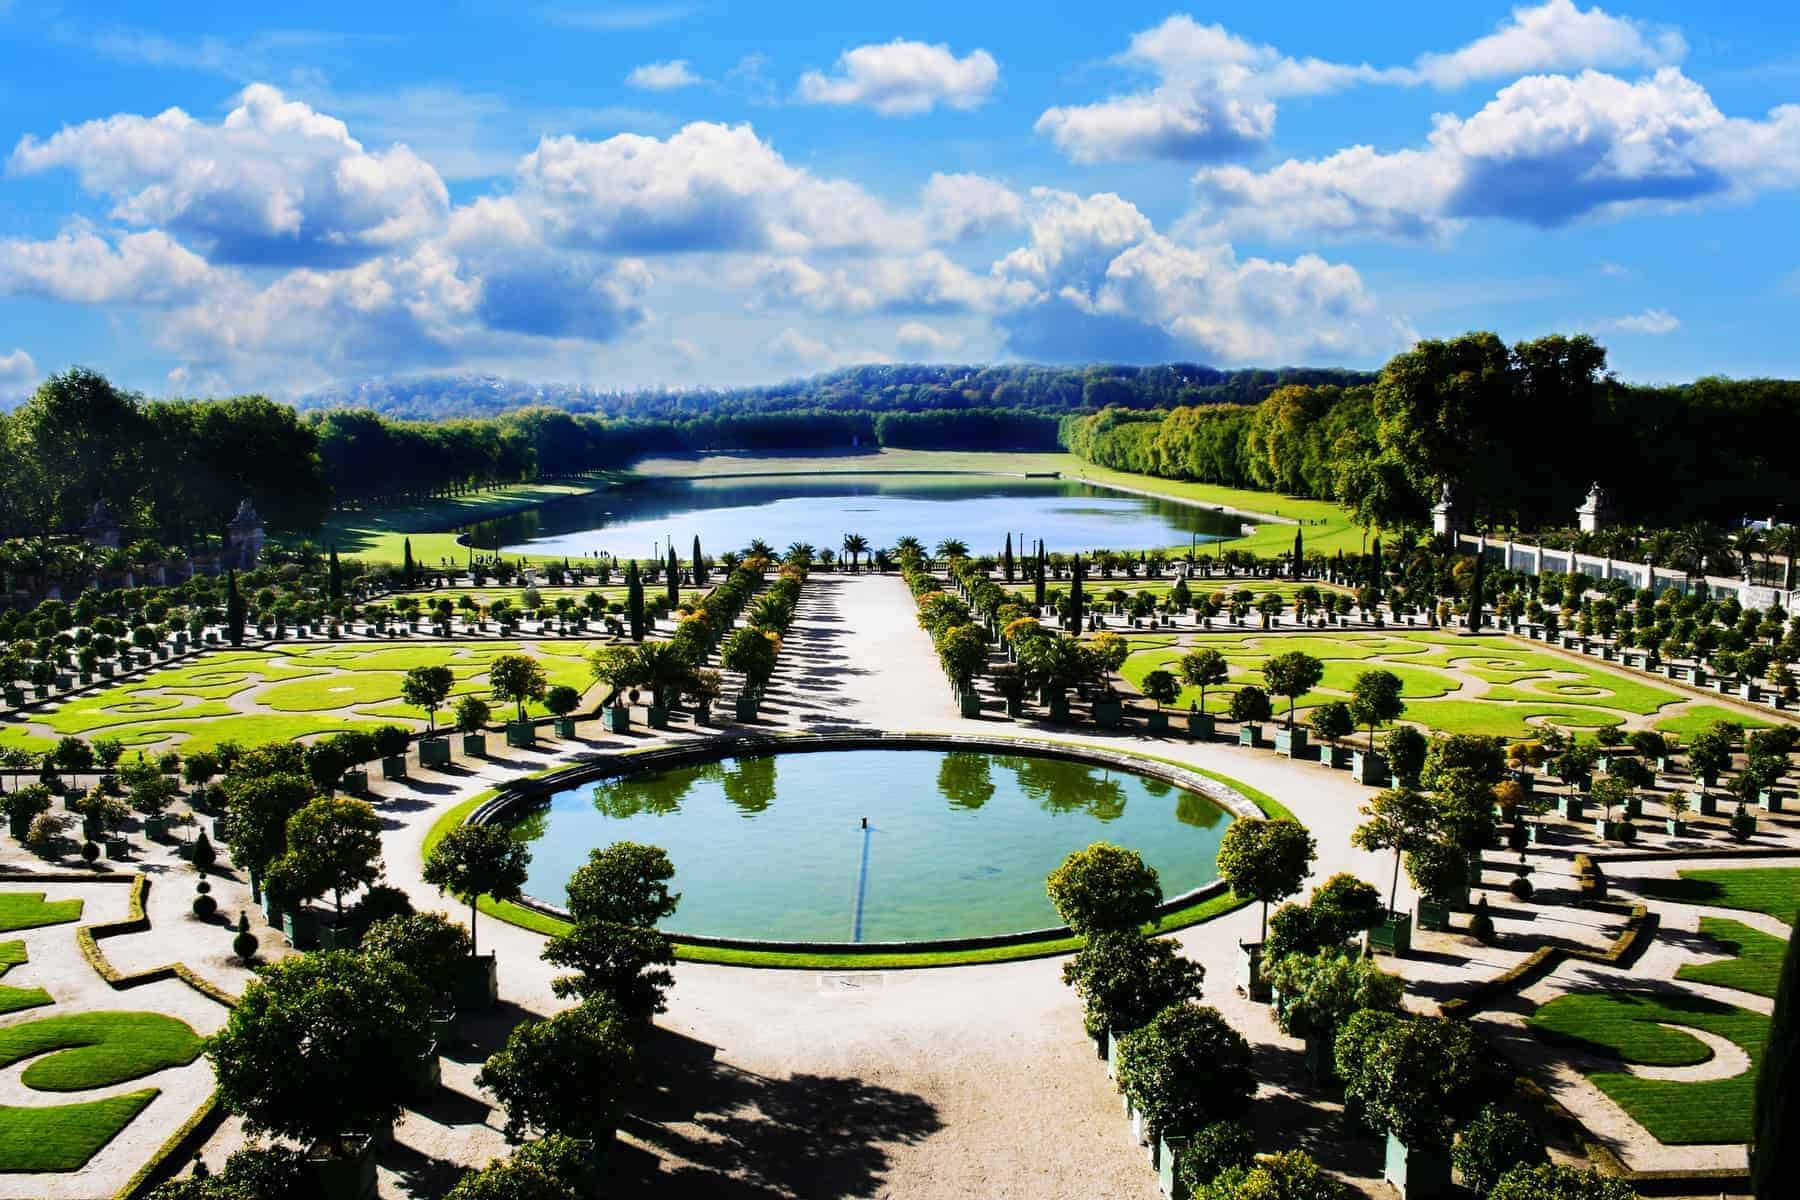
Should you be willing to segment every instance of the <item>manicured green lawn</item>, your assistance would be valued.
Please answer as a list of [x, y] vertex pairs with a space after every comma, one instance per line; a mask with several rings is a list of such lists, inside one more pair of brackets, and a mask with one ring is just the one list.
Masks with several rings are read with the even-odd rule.
[[1677, 879], [1643, 879], [1635, 885], [1641, 893], [1652, 898], [1678, 903], [1737, 909], [1765, 913], [1792, 927], [1800, 915], [1800, 868], [1766, 867], [1683, 869]]
[[592, 491], [597, 484], [555, 484], [518, 485], [461, 497], [442, 499], [410, 507], [335, 514], [325, 522], [316, 541], [322, 546], [335, 546], [341, 556], [353, 556], [376, 562], [401, 563], [406, 540], [410, 539], [415, 562], [434, 567], [441, 558], [462, 565], [469, 555], [466, 548], [456, 543], [456, 528]]
[[17, 931], [70, 922], [80, 919], [83, 909], [83, 901], [79, 898], [46, 902], [43, 892], [0, 891], [0, 933]]
[[1658, 731], [1675, 735], [1684, 743], [1688, 743], [1719, 721], [1727, 721], [1745, 728], [1769, 728], [1772, 723], [1755, 716], [1720, 706], [1700, 703], [1692, 706], [1675, 716], [1656, 722], [1654, 728]]
[[62, 1016], [52, 1016], [0, 1028], [0, 1068], [31, 1058], [20, 1080], [30, 1090], [68, 1092], [108, 1087], [191, 1062], [201, 1053], [202, 1041], [186, 1023], [160, 1013], [100, 1011]]
[[157, 1089], [148, 1089], [102, 1100], [51, 1107], [0, 1107], [0, 1172], [37, 1173], [59, 1173], [79, 1170], [134, 1119], [159, 1093]]
[[1778, 986], [1781, 966], [1788, 946], [1787, 940], [1775, 937], [1737, 921], [1721, 918], [1701, 917], [1699, 932], [1719, 943], [1719, 950], [1734, 957], [1718, 962], [1684, 965], [1677, 972], [1676, 978], [1733, 988], [1773, 999]]
[[1751, 1137], [1755, 1079], [1762, 1057], [1770, 1019], [1753, 1012], [1697, 997], [1629, 992], [1588, 992], [1561, 996], [1537, 1009], [1528, 1022], [1539, 1035], [1626, 1063], [1648, 1066], [1688, 1066], [1708, 1061], [1713, 1053], [1704, 1043], [1672, 1026], [1687, 1026], [1725, 1037], [1742, 1048], [1751, 1060], [1751, 1070], [1726, 1079], [1687, 1082], [1641, 1078], [1627, 1073], [1596, 1070], [1588, 1078], [1661, 1142], [1668, 1145], [1739, 1143]]
[[[22, 988], [0, 985], [0, 1016], [52, 1003], [52, 998], [42, 988]], [[14, 967], [28, 962], [27, 947], [23, 941], [0, 942], [0, 980]]]

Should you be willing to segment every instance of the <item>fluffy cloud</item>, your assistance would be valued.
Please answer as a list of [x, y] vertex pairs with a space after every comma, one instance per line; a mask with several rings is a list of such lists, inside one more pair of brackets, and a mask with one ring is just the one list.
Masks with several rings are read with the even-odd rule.
[[1588, 68], [1653, 68], [1680, 62], [1687, 48], [1679, 32], [1653, 29], [1639, 22], [1613, 16], [1596, 6], [1583, 12], [1570, 0], [1549, 0], [1538, 7], [1515, 9], [1496, 31], [1450, 53], [1422, 55], [1411, 71], [1399, 74], [1441, 88], [1454, 88], [1474, 80], [1513, 77], [1535, 72], [1566, 72]]
[[1022, 197], [1004, 185], [980, 175], [934, 173], [921, 193], [921, 204], [927, 226], [935, 240], [948, 242], [979, 236], [1021, 223], [1024, 209]]
[[749, 126], [694, 122], [665, 140], [624, 133], [597, 143], [569, 136], [546, 138], [519, 163], [520, 201], [540, 209], [548, 236], [560, 244], [628, 254], [775, 250], [791, 253], [920, 244], [924, 234], [919, 222], [897, 216], [853, 182], [824, 179], [790, 165]]
[[24, 349], [15, 349], [10, 354], [0, 355], [0, 387], [15, 387], [32, 383], [37, 377], [37, 368], [31, 356]]
[[897, 40], [889, 43], [862, 45], [840, 55], [834, 76], [811, 70], [800, 78], [796, 96], [806, 103], [869, 107], [883, 116], [914, 116], [932, 111], [939, 104], [966, 111], [986, 103], [998, 81], [999, 71], [995, 58], [980, 48], [959, 59], [946, 45]]
[[988, 308], [1003, 291], [994, 279], [978, 276], [934, 249], [915, 256], [864, 258], [851, 263], [818, 266], [796, 257], [765, 261], [738, 275], [739, 281], [777, 300], [798, 303], [814, 311], [842, 316], [859, 316], [877, 312], [961, 312]]
[[805, 372], [817, 371], [841, 365], [888, 362], [891, 358], [879, 351], [863, 349], [847, 349], [808, 335], [790, 327], [782, 330], [765, 348], [766, 357], [774, 364]]
[[448, 211], [448, 193], [435, 170], [402, 145], [372, 154], [350, 136], [344, 123], [284, 97], [277, 89], [259, 84], [247, 87], [223, 122], [210, 125], [174, 107], [152, 118], [123, 114], [70, 127], [42, 141], [27, 135], [12, 152], [10, 167], [24, 174], [66, 167], [75, 171], [84, 189], [113, 200], [112, 216], [128, 225], [160, 227], [204, 251], [211, 261], [225, 264], [327, 266], [358, 262], [431, 233], [441, 225]]
[[706, 82], [701, 77], [692, 71], [688, 60], [679, 59], [663, 62], [652, 62], [635, 67], [626, 77], [626, 85], [642, 90], [659, 91], [677, 90]]
[[1651, 336], [1660, 336], [1676, 331], [1681, 325], [1679, 319], [1663, 309], [1650, 309], [1641, 313], [1614, 318], [1601, 322], [1598, 327], [1602, 331]]
[[224, 278], [198, 256], [159, 231], [128, 234], [112, 243], [90, 230], [72, 230], [48, 241], [0, 240], [0, 293], [23, 294], [79, 304], [166, 305], [188, 299]]
[[1634, 83], [1591, 70], [1576, 76], [1532, 76], [1504, 88], [1489, 104], [1468, 119], [1441, 114], [1424, 147], [1383, 154], [1359, 145], [1319, 160], [1287, 162], [1260, 174], [1233, 167], [1202, 169], [1194, 179], [1202, 202], [1200, 217], [1232, 229], [1287, 237], [1310, 231], [1336, 236], [1441, 237], [1464, 219], [1489, 217], [1554, 227], [1591, 214], [1655, 205], [1672, 205], [1800, 183], [1800, 105], [1777, 108], [1764, 122], [1723, 117], [1703, 88], [1670, 66]]
[[931, 326], [918, 322], [906, 322], [900, 326], [895, 335], [896, 344], [903, 351], [917, 358], [928, 360], [946, 355], [960, 348], [964, 342], [960, 336], [943, 332]]
[[1183, 243], [1155, 232], [1148, 218], [1114, 194], [1081, 196], [1040, 189], [1032, 194], [1037, 207], [1030, 221], [1031, 241], [994, 265], [995, 277], [1009, 283], [996, 300], [1004, 309], [997, 321], [1015, 354], [1047, 361], [1145, 361], [1180, 356], [1216, 362], [1292, 362], [1315, 358], [1365, 358], [1404, 346], [1411, 330], [1383, 314], [1353, 268], [1306, 254], [1290, 263], [1255, 258], [1241, 261], [1228, 243]]

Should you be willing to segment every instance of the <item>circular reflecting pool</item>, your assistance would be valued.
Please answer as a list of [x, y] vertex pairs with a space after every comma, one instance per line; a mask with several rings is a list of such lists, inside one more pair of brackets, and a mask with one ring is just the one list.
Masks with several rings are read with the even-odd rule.
[[566, 880], [594, 848], [628, 840], [663, 847], [676, 865], [680, 907], [667, 927], [685, 934], [744, 939], [821, 942], [894, 942], [994, 935], [1055, 926], [1059, 921], [1045, 893], [1045, 877], [1071, 852], [1100, 839], [1137, 850], [1161, 875], [1165, 895], [1171, 898], [1215, 879], [1216, 851], [1232, 814], [1210, 798], [1156, 778], [1101, 765], [1038, 755], [919, 749], [855, 749], [741, 757], [593, 782], [563, 790], [513, 819], [515, 834], [530, 843], [533, 856], [527, 893], [551, 904], [564, 904]]

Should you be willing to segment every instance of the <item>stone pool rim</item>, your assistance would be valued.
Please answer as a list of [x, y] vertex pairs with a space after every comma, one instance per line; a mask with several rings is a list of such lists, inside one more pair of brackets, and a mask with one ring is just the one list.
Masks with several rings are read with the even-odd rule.
[[[498, 823], [558, 792], [595, 781], [745, 757], [851, 750], [926, 750], [1036, 756], [1122, 770], [1196, 793], [1240, 820], [1266, 819], [1265, 811], [1246, 796], [1218, 780], [1159, 759], [1085, 745], [1009, 737], [884, 731], [776, 736], [754, 734], [726, 735], [598, 758], [505, 784], [467, 816], [465, 824]], [[922, 954], [1017, 947], [1075, 937], [1066, 924], [1029, 930], [957, 938], [851, 942], [734, 938], [663, 931], [677, 945], [741, 952], [834, 955]], [[1230, 888], [1220, 878], [1165, 900], [1152, 914], [1155, 920], [1226, 893]], [[571, 921], [566, 909], [525, 894], [515, 904], [561, 923]]]

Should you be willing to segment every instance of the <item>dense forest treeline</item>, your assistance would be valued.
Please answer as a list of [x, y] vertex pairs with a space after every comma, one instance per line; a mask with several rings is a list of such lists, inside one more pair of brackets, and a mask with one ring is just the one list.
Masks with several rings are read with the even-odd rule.
[[1328, 368], [1253, 369], [1224, 371], [1196, 364], [1176, 363], [1153, 366], [1101, 365], [1066, 367], [1020, 364], [982, 366], [890, 364], [856, 366], [774, 385], [728, 389], [605, 391], [579, 385], [533, 384], [490, 376], [433, 376], [365, 381], [312, 393], [297, 402], [302, 410], [363, 409], [398, 419], [431, 420], [461, 417], [489, 417], [529, 406], [625, 418], [665, 420], [791, 411], [912, 412], [973, 409], [1028, 410], [1056, 413], [1106, 407], [1151, 408], [1222, 403], [1256, 403], [1284, 384], [1349, 386], [1373, 381], [1374, 373]]
[[1707, 378], [1678, 387], [1624, 385], [1606, 371], [1605, 350], [1587, 336], [1547, 337], [1509, 347], [1493, 334], [1480, 333], [1446, 341], [1427, 340], [1391, 360], [1371, 384], [1282, 385], [1257, 405], [1182, 406], [1154, 411], [1118, 408], [1063, 417], [1059, 436], [1069, 450], [1098, 465], [1164, 477], [1264, 489], [1343, 502], [1369, 524], [1420, 527], [1448, 484], [1465, 519], [1496, 528], [1538, 529], [1570, 526], [1592, 482], [1609, 494], [1616, 518], [1648, 527], [1800, 513], [1800, 382]]
[[1467, 517], [1519, 529], [1567, 527], [1591, 481], [1611, 492], [1619, 518], [1645, 526], [1794, 513], [1800, 501], [1800, 382], [1709, 378], [1675, 388], [1626, 386], [1606, 371], [1605, 350], [1585, 336], [1544, 338], [1510, 347], [1487, 333], [1421, 343], [1390, 361], [1378, 376], [1338, 371], [1223, 372], [1182, 364], [1146, 368], [860, 367], [789, 385], [716, 394], [647, 394], [607, 415], [537, 404], [486, 417], [404, 421], [362, 407], [300, 411], [255, 395], [216, 401], [144, 400], [79, 367], [47, 379], [16, 412], [0, 415], [0, 537], [73, 533], [102, 498], [130, 537], [190, 548], [221, 531], [240, 498], [252, 498], [273, 531], [310, 534], [334, 504], [395, 502], [624, 466], [646, 455], [686, 451], [875, 448], [1068, 450], [1098, 464], [1136, 472], [1340, 500], [1370, 524], [1419, 528], [1447, 483]]

